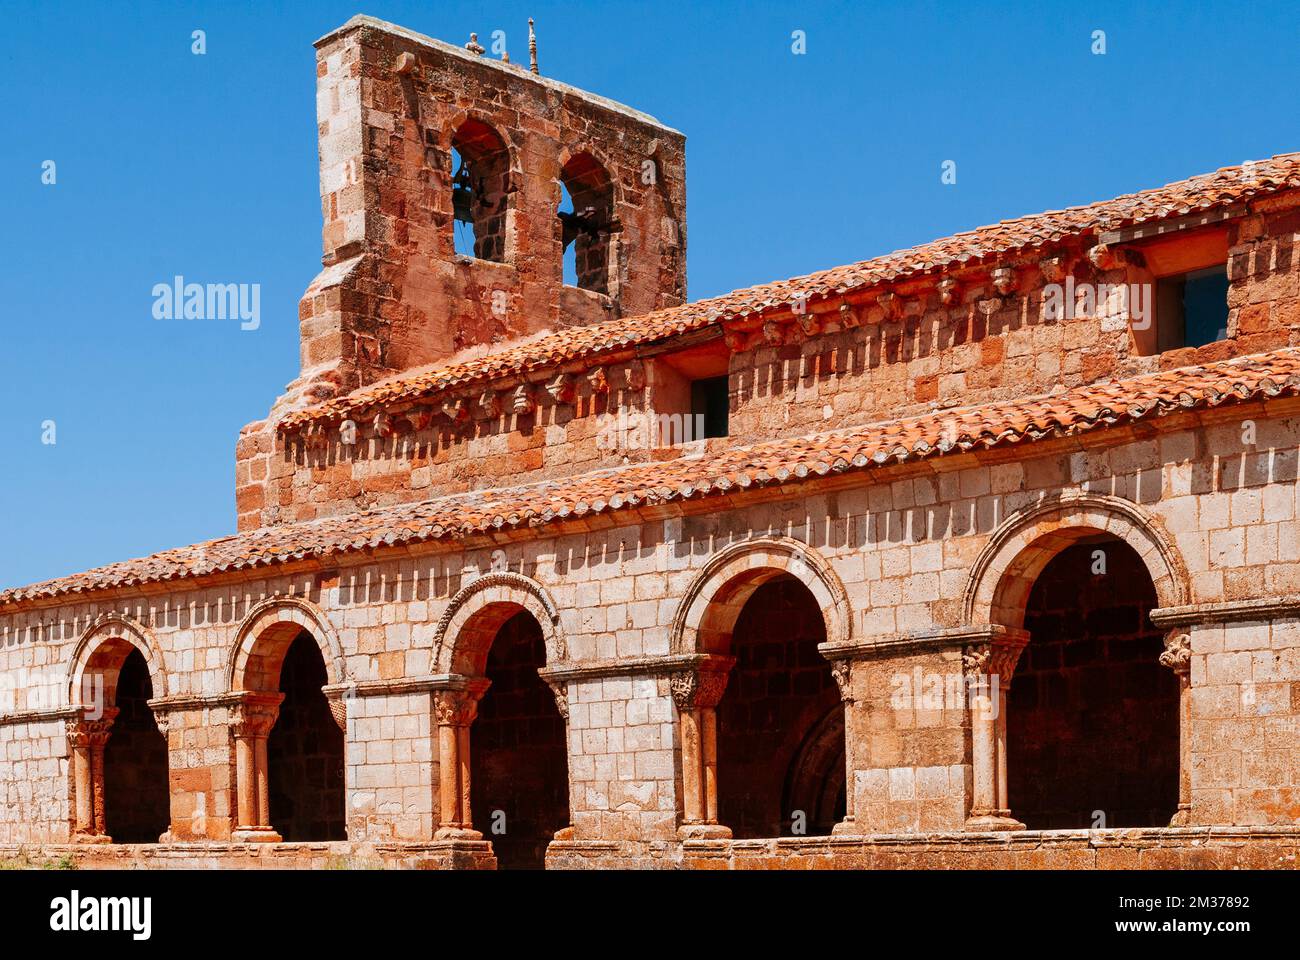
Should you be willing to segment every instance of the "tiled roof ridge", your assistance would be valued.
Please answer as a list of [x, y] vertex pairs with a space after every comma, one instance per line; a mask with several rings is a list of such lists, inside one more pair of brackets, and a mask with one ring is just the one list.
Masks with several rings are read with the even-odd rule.
[[1237, 203], [1264, 194], [1300, 188], [1300, 151], [1229, 167], [1103, 201], [1004, 220], [863, 261], [740, 289], [709, 298], [632, 317], [621, 317], [591, 325], [567, 328], [454, 363], [444, 362], [401, 373], [341, 396], [287, 414], [278, 421], [279, 429], [290, 432], [312, 422], [340, 420], [375, 407], [429, 396], [446, 390], [542, 370], [644, 346], [730, 320], [790, 307], [798, 299], [808, 302], [865, 290], [877, 285], [1029, 249], [1044, 247], [1109, 229], [1180, 216]]
[[1300, 396], [1300, 347], [1066, 389], [1049, 395], [937, 411], [901, 419], [669, 460], [634, 464], [526, 486], [461, 493], [421, 502], [255, 530], [0, 593], [0, 607], [20, 602], [270, 566], [276, 564], [537, 525], [621, 509], [719, 495], [960, 452], [969, 452], [1076, 434], [1137, 419], [1285, 395]]

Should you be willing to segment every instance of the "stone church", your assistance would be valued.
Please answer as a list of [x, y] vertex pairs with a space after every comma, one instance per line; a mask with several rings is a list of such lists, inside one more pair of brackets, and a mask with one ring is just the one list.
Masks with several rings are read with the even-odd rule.
[[1276, 156], [1102, 202], [1013, 219], [884, 256], [701, 301], [686, 301], [685, 137], [651, 117], [515, 63], [360, 16], [316, 42], [323, 267], [300, 301], [301, 374], [236, 444], [236, 534], [0, 594], [0, 857], [69, 856], [81, 865], [521, 867], [1295, 867], [1300, 849], [1300, 153]]

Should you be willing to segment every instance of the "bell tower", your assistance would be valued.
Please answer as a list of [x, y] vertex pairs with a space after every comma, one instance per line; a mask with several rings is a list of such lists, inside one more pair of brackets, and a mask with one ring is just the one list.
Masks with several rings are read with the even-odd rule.
[[324, 267], [300, 301], [301, 374], [279, 406], [312, 402], [476, 348], [489, 348], [534, 334], [682, 304], [685, 299], [685, 138], [648, 115], [539, 74], [535, 38], [529, 30], [531, 67], [489, 54], [476, 40], [459, 47], [360, 15], [317, 41], [317, 100]]

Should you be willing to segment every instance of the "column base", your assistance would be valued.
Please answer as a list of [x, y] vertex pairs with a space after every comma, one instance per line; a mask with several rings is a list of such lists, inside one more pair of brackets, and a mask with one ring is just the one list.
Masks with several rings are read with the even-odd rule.
[[855, 819], [851, 817], [846, 817], [845, 819], [835, 824], [832, 828], [831, 835], [838, 836], [848, 835], [852, 836], [861, 835], [862, 832]]
[[447, 826], [438, 828], [434, 835], [434, 840], [465, 840], [474, 841], [483, 840], [483, 833], [469, 828]]
[[1177, 811], [1172, 818], [1169, 824], [1172, 827], [1179, 827], [1191, 825], [1191, 815], [1190, 804], [1179, 804]]
[[553, 835], [553, 839], [557, 841], [569, 841], [574, 839], [574, 827], [570, 825], [557, 830]]
[[1009, 815], [1009, 811], [989, 811], [978, 813], [972, 812], [972, 816], [966, 820], [964, 829], [973, 832], [982, 832], [1017, 831], [1026, 829], [1025, 824], [1015, 819]]
[[709, 839], [713, 840], [732, 839], [732, 832], [730, 828], [716, 823], [685, 823], [680, 825], [677, 832], [680, 839], [685, 840]]
[[241, 826], [236, 828], [231, 835], [231, 841], [237, 843], [257, 843], [262, 842], [277, 843], [282, 842], [282, 836], [271, 827], [255, 826]]
[[103, 834], [75, 833], [72, 838], [72, 842], [80, 844], [112, 844], [112, 837]]

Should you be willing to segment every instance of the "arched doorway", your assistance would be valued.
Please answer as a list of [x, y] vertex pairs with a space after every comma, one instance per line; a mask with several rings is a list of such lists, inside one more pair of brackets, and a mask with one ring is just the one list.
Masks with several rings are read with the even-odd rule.
[[285, 841], [322, 841], [346, 839], [343, 733], [334, 720], [322, 689], [328, 682], [324, 660], [314, 639], [305, 629], [290, 643], [280, 669], [279, 691], [285, 696], [267, 740], [269, 779], [269, 808], [271, 825]]
[[1034, 580], [1025, 607], [1024, 626], [1031, 636], [1017, 663], [1007, 705], [1007, 786], [1011, 813], [1031, 829], [1165, 826], [1179, 806], [1179, 678], [1158, 662], [1164, 647], [1162, 633], [1150, 623], [1149, 612], [1159, 604], [1151, 575], [1134, 548], [1112, 535], [1098, 534], [1077, 539], [1050, 559]]
[[729, 652], [736, 658], [717, 709], [717, 797], [719, 822], [729, 827], [736, 838], [829, 834], [832, 826], [845, 816], [845, 751], [843, 707], [830, 665], [816, 648], [827, 638], [820, 606], [810, 590], [796, 577], [779, 572], [755, 587], [741, 608], [732, 631]]
[[559, 712], [552, 692], [537, 672], [547, 663], [543, 630], [531, 613], [519, 609], [498, 628], [487, 652], [483, 675], [490, 683], [478, 704], [471, 730], [471, 804], [473, 825], [491, 841], [500, 868], [542, 869], [546, 850], [556, 831], [569, 824], [568, 763], [565, 721]]
[[69, 695], [77, 713], [65, 723], [72, 778], [72, 837], [79, 842], [108, 842], [155, 843], [170, 829], [169, 747], [147, 702], [156, 695], [166, 696], [166, 680], [157, 648], [139, 625], [115, 616], [102, 619], [83, 638], [74, 654]]
[[139, 651], [126, 643], [127, 652], [117, 673], [114, 707], [117, 711], [104, 746], [103, 761], [105, 830], [116, 843], [156, 843], [169, 826], [168, 747], [148, 703], [153, 693], [147, 662]]
[[231, 687], [234, 698], [229, 718], [235, 764], [235, 820], [232, 839], [240, 842], [321, 841], [346, 839], [346, 823], [343, 733], [322, 687], [346, 681], [340, 649], [328, 623], [314, 607], [302, 600], [279, 598], [256, 607], [238, 634], [240, 638], [231, 666]]

